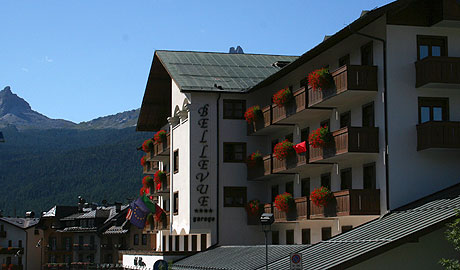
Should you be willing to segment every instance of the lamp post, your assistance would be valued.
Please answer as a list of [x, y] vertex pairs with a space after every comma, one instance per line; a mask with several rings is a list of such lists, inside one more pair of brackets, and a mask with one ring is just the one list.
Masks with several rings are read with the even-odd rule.
[[267, 235], [270, 230], [271, 232], [271, 226], [274, 222], [274, 215], [271, 213], [263, 213], [260, 218], [260, 222], [262, 226], [263, 232], [264, 230], [265, 240], [266, 258], [266, 270], [268, 270], [268, 242]]

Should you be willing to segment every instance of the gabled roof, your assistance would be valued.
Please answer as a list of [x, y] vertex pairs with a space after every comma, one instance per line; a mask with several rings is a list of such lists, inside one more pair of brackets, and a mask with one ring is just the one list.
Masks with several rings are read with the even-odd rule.
[[22, 229], [26, 229], [35, 226], [41, 220], [38, 218], [16, 218], [2, 217], [1, 216], [0, 221], [3, 221], [20, 228]]
[[260, 54], [236, 54], [209, 52], [175, 51], [167, 51], [160, 50], [155, 52], [155, 54], [161, 62], [170, 76], [177, 84], [181, 91], [201, 91], [224, 92], [243, 92], [260, 82], [270, 75], [281, 69], [273, 64], [276, 62], [283, 61], [290, 63], [299, 57], [295, 56], [266, 55]]
[[[380, 218], [364, 224], [348, 232], [335, 236], [329, 240], [320, 242], [300, 252], [302, 255], [303, 269], [313, 269], [317, 270], [326, 269], [342, 269], [356, 264], [368, 258], [369, 254], [373, 256], [377, 255], [389, 249], [393, 248], [440, 228], [446, 223], [452, 220], [456, 214], [456, 210], [460, 208], [460, 183], [452, 187], [429, 196], [400, 208]], [[270, 265], [269, 269], [289, 269], [289, 259], [286, 255], [286, 257]]]
[[[252, 270], [257, 269], [265, 265], [265, 245], [258, 245], [256, 246], [223, 246], [208, 250], [183, 259], [173, 264], [172, 269], [190, 269], [223, 270], [230, 270], [237, 269]], [[270, 245], [268, 249], [269, 251], [269, 263], [279, 260], [281, 258], [288, 256], [293, 252], [298, 252], [308, 247], [308, 245]], [[289, 269], [289, 265], [287, 268], [278, 268], [281, 269]]]

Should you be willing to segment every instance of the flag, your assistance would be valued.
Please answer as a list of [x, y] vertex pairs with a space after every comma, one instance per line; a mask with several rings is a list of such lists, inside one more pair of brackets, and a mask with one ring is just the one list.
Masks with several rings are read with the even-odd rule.
[[144, 194], [141, 198], [145, 205], [150, 211], [150, 212], [155, 213], [156, 208], [154, 203], [145, 195]]
[[300, 143], [293, 146], [293, 147], [295, 150], [297, 154], [299, 154], [303, 153], [307, 151], [306, 144], [306, 142], [304, 141]]
[[132, 215], [132, 209], [130, 209], [132, 208], [128, 209], [128, 214], [127, 212], [126, 220], [130, 220]]
[[132, 203], [131, 202], [130, 209], [132, 212], [130, 220], [131, 224], [132, 224], [138, 228], [142, 230], [145, 226], [146, 218], [150, 210], [146, 206], [143, 201], [139, 198], [137, 200]]

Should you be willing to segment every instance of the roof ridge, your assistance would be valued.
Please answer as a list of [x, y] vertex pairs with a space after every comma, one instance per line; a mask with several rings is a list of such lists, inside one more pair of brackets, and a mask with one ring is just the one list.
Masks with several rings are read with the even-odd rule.
[[215, 54], [236, 55], [248, 55], [267, 56], [274, 56], [293, 57], [299, 57], [299, 55], [290, 55], [272, 54], [253, 53], [234, 54], [222, 52], [218, 52], [202, 51], [195, 51], [177, 50], [155, 50], [155, 54], [157, 52], [169, 52], [188, 53], [196, 53]]

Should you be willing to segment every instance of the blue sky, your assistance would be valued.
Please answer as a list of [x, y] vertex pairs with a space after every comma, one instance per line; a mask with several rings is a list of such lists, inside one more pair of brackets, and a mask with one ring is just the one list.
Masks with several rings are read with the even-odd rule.
[[160, 49], [228, 52], [229, 47], [240, 45], [248, 53], [299, 55], [310, 49], [322, 41], [325, 35], [333, 34], [358, 17], [362, 10], [368, 10], [393, 2], [389, 0], [330, 0], [326, 1], [298, 0], [277, 1], [273, 0], [226, 1], [138, 0], [129, 1], [113, 0], [1, 0], [0, 5], [1, 16], [0, 31], [0, 90], [7, 85], [12, 86], [12, 91], [27, 100], [34, 109], [52, 118], [59, 118], [79, 122], [140, 107], [154, 50]]

